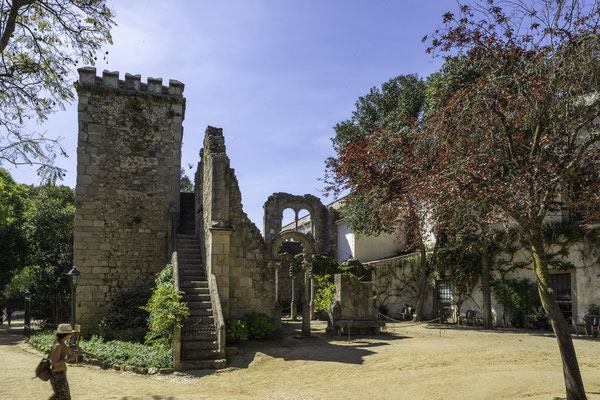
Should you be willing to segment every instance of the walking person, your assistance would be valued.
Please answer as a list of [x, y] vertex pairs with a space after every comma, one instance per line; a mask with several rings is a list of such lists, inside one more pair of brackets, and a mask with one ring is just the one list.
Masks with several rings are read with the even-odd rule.
[[0, 316], [0, 325], [3, 324], [4, 320], [5, 322], [7, 318], [7, 310], [6, 306], [3, 306], [2, 309], [2, 314]]
[[50, 351], [49, 356], [52, 366], [50, 380], [54, 394], [49, 400], [71, 400], [70, 391], [66, 375], [67, 367], [66, 363], [76, 359], [77, 353], [70, 349], [66, 343], [70, 339], [74, 332], [70, 324], [60, 324], [56, 332], [56, 339]]
[[13, 314], [13, 310], [10, 308], [9, 307], [6, 311], [6, 318], [9, 327], [11, 326], [11, 322]]

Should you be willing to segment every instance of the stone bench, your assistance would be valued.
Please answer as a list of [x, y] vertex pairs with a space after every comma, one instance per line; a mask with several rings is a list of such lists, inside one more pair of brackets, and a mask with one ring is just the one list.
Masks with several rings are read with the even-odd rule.
[[349, 333], [355, 335], [369, 335], [378, 334], [385, 325], [385, 321], [373, 320], [357, 320], [342, 319], [338, 320], [335, 320], [327, 326], [327, 334], [331, 336], [335, 335], [336, 336], [345, 335]]

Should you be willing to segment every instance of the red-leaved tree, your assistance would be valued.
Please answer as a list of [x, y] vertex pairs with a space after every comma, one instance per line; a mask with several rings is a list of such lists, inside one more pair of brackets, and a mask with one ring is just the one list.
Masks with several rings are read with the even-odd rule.
[[[367, 217], [377, 221], [387, 231], [408, 233], [410, 245], [414, 246], [419, 255], [420, 262], [415, 279], [416, 288], [415, 321], [423, 321], [423, 309], [430, 275], [433, 270], [439, 243], [438, 239], [440, 216], [438, 202], [428, 196], [432, 191], [426, 186], [429, 181], [427, 177], [428, 169], [427, 160], [414, 153], [412, 144], [419, 125], [418, 116], [412, 116], [411, 123], [393, 130], [388, 127], [376, 127], [371, 133], [354, 137], [338, 147], [337, 158], [330, 158], [327, 163], [329, 189], [338, 192], [345, 190], [351, 191], [346, 200], [347, 204], [363, 208], [368, 208]], [[428, 246], [429, 241], [434, 241], [433, 249], [428, 258]]]
[[580, 400], [586, 397], [569, 328], [560, 310], [550, 283], [549, 249], [542, 239], [542, 229], [551, 215], [573, 209], [587, 220], [597, 217], [600, 184], [600, 93], [600, 36], [598, 30], [600, 6], [597, 2], [541, 0], [535, 2], [482, 0], [460, 5], [458, 14], [446, 13], [443, 21], [445, 25], [425, 40], [431, 44], [430, 51], [445, 52], [446, 62], [441, 73], [445, 78], [432, 88], [434, 111], [421, 131], [420, 143], [429, 149], [432, 185], [456, 198], [487, 203], [491, 206], [484, 218], [499, 218], [516, 224], [528, 242], [532, 256], [541, 300], [557, 339], [562, 359], [567, 399]]

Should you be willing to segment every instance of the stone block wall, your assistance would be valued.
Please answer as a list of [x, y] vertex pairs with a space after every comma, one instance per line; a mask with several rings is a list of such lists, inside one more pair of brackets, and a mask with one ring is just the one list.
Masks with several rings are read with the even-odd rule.
[[214, 274], [217, 280], [224, 318], [240, 318], [251, 312], [260, 312], [273, 316], [275, 301], [275, 271], [270, 266], [270, 255], [258, 228], [251, 222], [243, 210], [240, 189], [226, 152], [222, 129], [212, 127], [208, 127], [205, 134], [204, 147], [201, 151], [201, 160], [196, 177], [196, 199], [197, 215], [203, 217], [197, 226], [202, 226], [204, 231], [200, 233], [204, 238], [206, 270], [208, 274]]
[[374, 298], [375, 290], [373, 282], [362, 282], [355, 276], [348, 274], [335, 274], [334, 279], [335, 289], [334, 302], [339, 302], [341, 309], [340, 319], [365, 320], [378, 320], [378, 311]]
[[83, 273], [77, 296], [77, 314], [84, 333], [93, 331], [114, 295], [119, 291], [139, 287], [151, 287], [155, 275], [169, 260], [170, 205], [179, 206], [179, 181], [185, 100], [182, 95], [184, 84], [171, 80], [168, 87], [162, 85], [162, 79], [148, 78], [147, 83], [142, 83], [139, 75], [133, 76], [126, 73], [125, 80], [120, 80], [117, 72], [104, 71], [102, 77], [97, 77], [95, 68], [86, 67], [79, 70], [80, 77], [77, 83], [79, 132], [77, 156], [77, 173], [74, 252], [74, 265]]

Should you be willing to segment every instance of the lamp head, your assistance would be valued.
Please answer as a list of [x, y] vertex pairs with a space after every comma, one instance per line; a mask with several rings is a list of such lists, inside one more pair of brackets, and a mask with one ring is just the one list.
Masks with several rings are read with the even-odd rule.
[[73, 267], [66, 275], [70, 277], [72, 285], [76, 286], [79, 284], [81, 277], [81, 273], [77, 270], [75, 266], [73, 266]]

